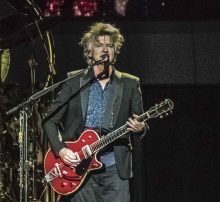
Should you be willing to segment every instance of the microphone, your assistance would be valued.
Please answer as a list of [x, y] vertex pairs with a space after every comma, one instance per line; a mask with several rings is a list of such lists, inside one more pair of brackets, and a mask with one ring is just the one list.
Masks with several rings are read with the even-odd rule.
[[101, 56], [103, 61], [105, 62], [109, 61], [109, 57], [108, 54], [105, 54]]
[[101, 64], [109, 61], [109, 56], [106, 54], [105, 54], [101, 56], [102, 59], [94, 62], [91, 66], [93, 66]]

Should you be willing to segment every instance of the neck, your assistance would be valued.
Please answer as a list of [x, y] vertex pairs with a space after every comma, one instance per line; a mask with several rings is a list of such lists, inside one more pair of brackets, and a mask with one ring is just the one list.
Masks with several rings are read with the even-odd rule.
[[[100, 64], [101, 65], [97, 65], [93, 67], [93, 72], [94, 70], [95, 77], [99, 74], [104, 71], [104, 65]], [[112, 73], [112, 71], [113, 69], [111, 64], [109, 67], [109, 78]]]

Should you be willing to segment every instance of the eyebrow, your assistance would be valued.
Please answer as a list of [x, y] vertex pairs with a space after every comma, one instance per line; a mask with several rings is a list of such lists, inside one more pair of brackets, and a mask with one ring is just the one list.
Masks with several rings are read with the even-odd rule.
[[[96, 39], [95, 40], [96, 42], [100, 44], [105, 45]], [[113, 45], [112, 41], [111, 43], [107, 44], [108, 45]]]

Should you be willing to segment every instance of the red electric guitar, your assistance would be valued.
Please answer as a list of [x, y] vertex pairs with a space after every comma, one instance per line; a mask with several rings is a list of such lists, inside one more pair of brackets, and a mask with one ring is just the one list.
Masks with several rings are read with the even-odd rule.
[[[125, 124], [116, 130], [112, 132], [101, 138], [99, 136], [95, 131], [91, 130], [87, 130], [83, 132], [77, 141], [69, 141], [65, 143], [69, 149], [70, 149], [78, 155], [81, 161], [80, 164], [75, 167], [66, 164], [58, 157], [54, 155], [51, 149], [48, 150], [46, 154], [44, 163], [45, 175], [45, 180], [50, 183], [55, 192], [62, 195], [67, 195], [76, 192], [79, 188], [85, 179], [87, 175], [90, 171], [98, 169], [102, 167], [102, 163], [97, 160], [97, 154], [100, 150], [114, 141], [128, 132], [127, 129], [127, 125]], [[141, 115], [136, 119], [139, 121], [145, 121], [151, 118], [162, 117], [174, 108], [174, 105], [172, 101], [167, 99], [158, 105], [156, 105], [146, 112]]]

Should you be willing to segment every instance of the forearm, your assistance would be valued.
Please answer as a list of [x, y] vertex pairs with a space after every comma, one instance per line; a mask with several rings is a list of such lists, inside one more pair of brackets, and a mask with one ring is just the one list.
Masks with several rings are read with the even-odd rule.
[[48, 121], [44, 123], [43, 127], [49, 141], [51, 148], [55, 155], [58, 155], [59, 151], [63, 148], [66, 147], [66, 146], [59, 137], [58, 128], [56, 124], [51, 121]]

